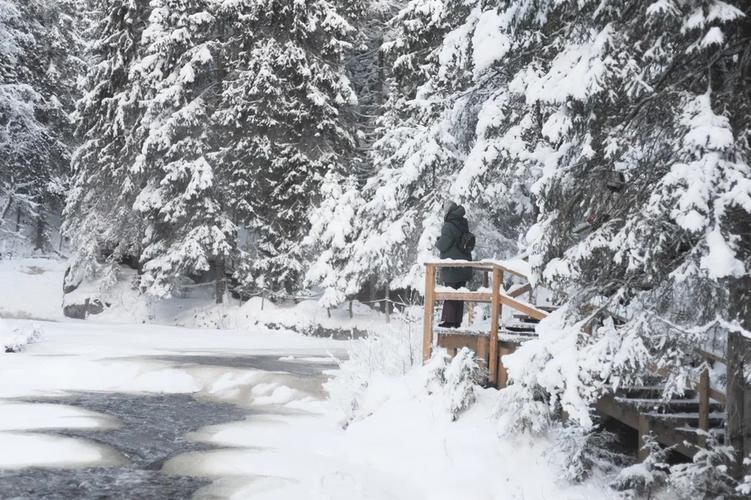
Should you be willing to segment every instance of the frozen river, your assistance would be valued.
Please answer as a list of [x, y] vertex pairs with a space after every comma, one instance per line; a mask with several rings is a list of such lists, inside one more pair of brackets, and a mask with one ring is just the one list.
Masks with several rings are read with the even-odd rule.
[[[330, 353], [341, 345], [328, 340], [273, 333], [210, 332], [158, 327], [47, 323], [42, 325], [42, 339], [20, 353], [3, 354], [0, 360], [0, 499], [161, 499], [224, 496], [207, 489], [218, 477], [192, 467], [192, 458], [234, 449], [232, 443], [211, 443], [211, 432], [225, 425], [252, 426], [255, 417], [266, 423], [270, 420], [311, 414], [304, 407], [321, 401], [326, 372], [337, 367]], [[245, 441], [240, 445], [243, 450], [253, 449], [253, 443]], [[177, 464], [164, 468], [174, 458]]]

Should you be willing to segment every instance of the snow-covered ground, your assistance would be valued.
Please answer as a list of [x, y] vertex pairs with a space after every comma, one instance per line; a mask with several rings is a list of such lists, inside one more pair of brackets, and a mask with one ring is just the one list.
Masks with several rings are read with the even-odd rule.
[[65, 262], [60, 260], [41, 258], [26, 258], [16, 260], [0, 259], [0, 317], [9, 318], [27, 318], [57, 320], [63, 317], [62, 311], [63, 277], [66, 266]]
[[[244, 410], [245, 418], [198, 429], [180, 438], [206, 445], [174, 454], [159, 467], [166, 477], [191, 475], [212, 481], [197, 491], [196, 498], [311, 499], [605, 499], [614, 495], [598, 477], [576, 486], [559, 479], [560, 458], [544, 438], [501, 438], [498, 426], [498, 391], [475, 388], [475, 403], [454, 422], [447, 408], [452, 395], [429, 386], [430, 369], [418, 366], [415, 333], [393, 327], [376, 338], [350, 343], [257, 326], [218, 330], [139, 324], [111, 324], [89, 320], [38, 321], [17, 318], [55, 318], [51, 305], [14, 297], [13, 317], [2, 320], [5, 332], [37, 332], [39, 336], [16, 353], [0, 353], [0, 492], [4, 474], [33, 467], [51, 471], [116, 471], [127, 468], [133, 456], [101, 439], [87, 439], [87, 431], [123, 433], [123, 422], [104, 404], [97, 412], [64, 402], [67, 396], [79, 394], [181, 394], [200, 400], [227, 403]], [[14, 296], [7, 285], [16, 282], [18, 291], [42, 298], [54, 292], [44, 273], [28, 273], [28, 264], [2, 264], [8, 278], [0, 287], [3, 298]], [[353, 357], [338, 370], [332, 360]]]
[[[547, 443], [529, 438], [508, 442], [497, 437], [496, 419], [497, 391], [481, 390], [476, 404], [456, 422], [452, 422], [439, 395], [428, 395], [419, 369], [403, 377], [374, 377], [366, 403], [372, 414], [343, 428], [341, 409], [294, 374], [294, 366], [322, 363], [342, 354], [343, 343], [285, 332], [196, 330], [148, 325], [107, 325], [85, 322], [43, 323], [42, 339], [21, 352], [0, 356], [0, 468], [49, 467], [116, 466], [126, 459], [117, 451], [90, 441], [51, 434], [53, 429], [114, 428], [119, 424], [113, 417], [62, 405], [17, 401], [86, 392], [181, 393], [228, 402], [254, 411], [244, 420], [198, 430], [190, 439], [215, 445], [220, 449], [176, 455], [163, 466], [165, 474], [188, 474], [211, 478], [215, 483], [199, 492], [199, 496], [270, 499], [303, 498], [422, 499], [604, 498], [607, 493], [601, 485], [568, 486], [556, 480], [556, 462], [546, 455]], [[269, 356], [291, 366], [288, 371], [201, 364], [202, 357], [234, 359]], [[7, 320], [13, 328], [24, 328], [27, 320]]]

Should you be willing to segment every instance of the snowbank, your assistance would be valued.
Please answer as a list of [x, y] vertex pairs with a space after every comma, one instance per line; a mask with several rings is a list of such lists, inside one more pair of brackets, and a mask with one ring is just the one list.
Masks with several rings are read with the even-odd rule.
[[66, 265], [62, 260], [38, 258], [29, 258], [14, 260], [0, 260], [0, 317], [9, 318], [18, 318], [56, 320], [63, 318], [61, 305], [63, 277]]
[[[387, 324], [385, 314], [357, 301], [352, 302], [351, 313], [348, 303], [326, 311], [315, 299], [303, 300], [296, 304], [279, 305], [259, 297], [243, 302], [228, 296], [224, 304], [214, 304], [213, 287], [201, 285], [187, 287], [181, 297], [158, 300], [141, 294], [134, 285], [137, 278], [137, 272], [127, 268], [119, 269], [116, 284], [103, 290], [100, 282], [84, 281], [75, 290], [63, 295], [63, 285], [66, 263], [61, 260], [38, 258], [27, 258], [14, 260], [0, 260], [0, 318], [64, 320], [63, 308], [67, 307], [81, 318], [87, 317], [97, 322], [116, 324], [153, 324], [182, 326], [190, 328], [249, 329], [269, 325], [276, 329], [287, 329], [300, 333], [325, 336], [334, 334], [342, 338], [356, 336], [383, 329]], [[405, 327], [405, 321], [414, 321], [413, 311], [406, 315], [393, 314], [391, 318], [395, 324]]]
[[[563, 460], [544, 437], [498, 438], [498, 391], [465, 383], [467, 359], [437, 357], [426, 367], [421, 366], [418, 337], [392, 329], [352, 343], [348, 358], [326, 386], [331, 398], [327, 401], [311, 401], [296, 405], [304, 413], [269, 412], [238, 422], [206, 428], [195, 434], [194, 439], [225, 448], [181, 455], [165, 463], [164, 472], [176, 474], [193, 474], [214, 479], [214, 483], [197, 496], [266, 499], [383, 499], [410, 500], [426, 498], [437, 500], [462, 498], [507, 500], [537, 498], [578, 499], [617, 497], [604, 482], [595, 478], [575, 486], [560, 480], [558, 461]], [[458, 408], [457, 401], [473, 402], [465, 409]]]
[[126, 461], [115, 449], [86, 440], [44, 434], [0, 432], [0, 449], [5, 450], [0, 455], [0, 469], [10, 469], [26, 467], [52, 467], [57, 468], [66, 467], [105, 466], [114, 465]]

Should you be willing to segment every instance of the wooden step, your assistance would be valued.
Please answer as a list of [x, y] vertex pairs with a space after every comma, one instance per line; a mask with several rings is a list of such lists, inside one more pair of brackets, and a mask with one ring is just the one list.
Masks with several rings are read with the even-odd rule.
[[[615, 400], [619, 403], [632, 405], [642, 412], [671, 413], [694, 412], [698, 413], [700, 403], [698, 399], [673, 399], [669, 400], [659, 399], [637, 398], [628, 398], [616, 396]], [[709, 412], [719, 412], [723, 411], [723, 404], [710, 399]]]
[[515, 322], [507, 322], [503, 324], [503, 328], [510, 331], [521, 332], [536, 332], [536, 324], [532, 323], [522, 322], [517, 321]]
[[[615, 397], [626, 399], [638, 400], [642, 399], [651, 400], [664, 400], [664, 386], [657, 384], [653, 385], [649, 384], [644, 386], [634, 387], [626, 387], [620, 388], [615, 392]], [[693, 390], [687, 390], [679, 397], [672, 398], [676, 400], [691, 400], [698, 399], [697, 391]]]

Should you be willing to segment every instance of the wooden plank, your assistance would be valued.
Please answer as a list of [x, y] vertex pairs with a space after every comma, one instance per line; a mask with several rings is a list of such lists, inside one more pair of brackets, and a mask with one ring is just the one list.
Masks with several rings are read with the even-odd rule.
[[532, 285], [528, 283], [521, 287], [509, 292], [508, 295], [513, 298], [517, 298], [525, 293], [533, 291], [532, 290]]
[[517, 270], [509, 268], [498, 263], [482, 261], [470, 261], [454, 259], [452, 260], [430, 261], [425, 263], [425, 265], [435, 266], [437, 268], [444, 268], [465, 267], [480, 270], [486, 270], [491, 271], [496, 269], [504, 273], [509, 273], [526, 280], [528, 280], [528, 276]]
[[464, 347], [468, 347], [474, 350], [477, 344], [479, 338], [484, 338], [487, 344], [487, 336], [474, 335], [468, 334], [444, 334], [446, 333], [438, 335], [438, 345], [447, 349], [447, 350], [456, 349], [460, 349]]
[[504, 293], [500, 293], [499, 299], [501, 303], [521, 312], [524, 313], [533, 318], [541, 320], [548, 316], [548, 313], [529, 304], [518, 300]]
[[726, 364], [727, 362], [725, 357], [719, 354], [704, 350], [700, 350], [701, 353], [703, 357], [704, 357], [708, 360], [721, 363]]
[[726, 404], [726, 395], [720, 391], [710, 387], [709, 392], [710, 398], [724, 405]]
[[469, 302], [467, 303], [468, 311], [468, 326], [470, 326], [474, 323], [475, 303], [476, 302]]
[[490, 303], [492, 299], [492, 293], [474, 292], [434, 292], [434, 301], [456, 300], [466, 302], [473, 301], [475, 302]]
[[490, 385], [497, 385], [498, 381], [498, 333], [501, 309], [500, 296], [500, 291], [502, 280], [502, 274], [499, 268], [494, 268], [492, 275], [492, 284], [491, 288], [492, 292], [491, 311], [491, 326], [489, 342], [489, 357], [490, 361], [489, 378]]
[[492, 263], [477, 261], [470, 261], [455, 259], [452, 260], [436, 261], [431, 261], [424, 264], [427, 266], [433, 266], [437, 268], [447, 268], [466, 267], [481, 270], [491, 270], [498, 266]]
[[427, 362], [432, 355], [433, 333], [434, 298], [435, 276], [435, 267], [431, 265], [426, 265], [425, 282], [424, 318], [423, 333], [423, 361]]
[[639, 422], [638, 421], [638, 410], [632, 405], [620, 403], [610, 394], [599, 399], [596, 406], [600, 413], [615, 419], [624, 424], [634, 429], [638, 429]]
[[698, 435], [694, 432], [680, 432], [674, 425], [664, 420], [645, 417], [649, 419], [649, 428], [658, 442], [667, 447], [671, 447], [677, 452], [688, 458], [692, 458], [696, 452], [697, 448], [693, 446], [686, 445], [685, 442], [693, 443], [694, 445], [698, 445]]

